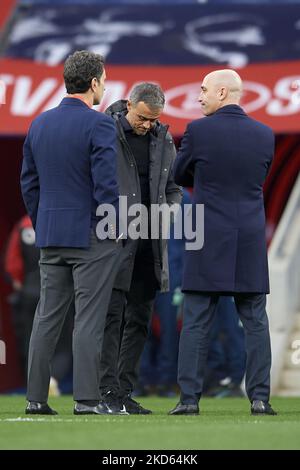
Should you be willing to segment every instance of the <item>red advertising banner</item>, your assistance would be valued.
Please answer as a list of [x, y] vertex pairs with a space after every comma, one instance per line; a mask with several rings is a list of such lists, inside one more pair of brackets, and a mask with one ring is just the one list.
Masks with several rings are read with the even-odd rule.
[[[175, 66], [161, 67], [111, 66], [107, 65], [106, 70], [107, 74], [106, 89], [103, 100], [98, 109], [102, 111], [113, 102], [127, 97], [134, 85], [142, 81], [158, 82], [166, 94], [166, 104], [161, 121], [170, 124], [170, 130], [175, 135], [182, 135], [187, 123], [202, 116], [198, 99], [202, 79], [208, 73], [215, 68], [210, 66], [193, 67], [183, 67]], [[2, 59], [0, 63], [0, 97], [4, 103], [0, 108], [0, 134], [25, 134], [33, 118], [43, 111], [57, 105], [65, 94], [65, 89], [62, 76], [63, 66], [51, 67], [29, 61]], [[274, 132], [300, 132], [300, 85], [300, 61], [250, 65], [238, 70], [244, 82], [244, 93], [241, 105], [248, 114], [273, 128]]]

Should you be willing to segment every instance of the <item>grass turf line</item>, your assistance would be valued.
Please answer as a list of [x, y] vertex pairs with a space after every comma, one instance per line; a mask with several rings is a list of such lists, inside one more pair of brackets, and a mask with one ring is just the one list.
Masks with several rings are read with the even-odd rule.
[[56, 416], [29, 416], [24, 414], [25, 397], [0, 395], [0, 449], [122, 449], [134, 450], [141, 449], [172, 449], [177, 450], [200, 449], [300, 449], [300, 398], [273, 398], [270, 403], [280, 413], [276, 417], [270, 416], [252, 417], [249, 412], [250, 407], [247, 399], [204, 399], [200, 401], [201, 416], [168, 416], [167, 412], [176, 404], [176, 400], [152, 397], [139, 399], [144, 406], [153, 410], [153, 415], [135, 416], [73, 416], [73, 397], [67, 396], [50, 399], [49, 404], [60, 413]]

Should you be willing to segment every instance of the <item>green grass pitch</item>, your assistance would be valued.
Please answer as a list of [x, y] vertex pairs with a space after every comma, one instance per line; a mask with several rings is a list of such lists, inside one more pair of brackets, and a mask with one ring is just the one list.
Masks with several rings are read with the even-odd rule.
[[183, 417], [168, 416], [167, 412], [176, 404], [177, 400], [152, 397], [139, 399], [143, 405], [153, 410], [153, 414], [146, 416], [73, 416], [73, 397], [67, 396], [50, 399], [49, 404], [60, 413], [56, 416], [29, 416], [24, 414], [25, 400], [22, 396], [0, 396], [0, 449], [60, 449], [135, 450], [142, 449], [147, 450], [230, 449], [300, 449], [300, 398], [275, 398], [271, 400], [272, 406], [279, 412], [278, 416], [266, 416], [256, 417], [250, 416], [248, 399], [204, 399], [200, 402], [201, 412], [200, 416]]

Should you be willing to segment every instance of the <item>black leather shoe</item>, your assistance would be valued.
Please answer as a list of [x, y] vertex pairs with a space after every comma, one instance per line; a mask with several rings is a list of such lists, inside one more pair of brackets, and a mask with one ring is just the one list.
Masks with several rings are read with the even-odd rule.
[[180, 402], [179, 402], [174, 409], [173, 409], [167, 414], [172, 415], [199, 415], [199, 408], [197, 404], [183, 404]]
[[57, 415], [58, 413], [54, 410], [49, 407], [47, 403], [44, 403], [29, 401], [27, 405], [25, 410], [25, 414], [40, 415]]
[[125, 407], [121, 402], [119, 398], [117, 393], [113, 391], [107, 391], [106, 393], [102, 395], [102, 403], [105, 404], [112, 414], [123, 415], [128, 415], [129, 413], [127, 412]]
[[91, 414], [103, 415], [112, 414], [112, 413], [103, 402], [99, 402], [97, 405], [93, 406], [87, 405], [82, 403], [76, 402], [74, 408], [74, 414], [77, 415], [93, 415]]
[[122, 402], [128, 414], [141, 414], [143, 415], [152, 414], [152, 411], [143, 407], [142, 406], [141, 404], [132, 399], [130, 395], [129, 395], [124, 398], [123, 398]]
[[260, 400], [255, 400], [252, 402], [251, 409], [251, 414], [254, 415], [277, 415], [277, 413], [273, 410], [271, 406], [268, 402], [264, 402]]
[[81, 403], [76, 403], [74, 407], [74, 414], [77, 415], [90, 415], [94, 414], [99, 415], [117, 415], [124, 414], [124, 413], [112, 411], [109, 407], [104, 401], [100, 401], [96, 406], [91, 406]]

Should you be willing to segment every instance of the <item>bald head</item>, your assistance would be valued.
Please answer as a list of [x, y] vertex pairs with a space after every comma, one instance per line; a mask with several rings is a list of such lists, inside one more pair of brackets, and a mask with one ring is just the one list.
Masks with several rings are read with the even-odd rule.
[[242, 91], [242, 81], [239, 75], [236, 71], [228, 69], [218, 70], [210, 73], [203, 79], [208, 81], [214, 86], [218, 88], [223, 87], [227, 88], [229, 95], [236, 95], [240, 98]]
[[199, 100], [204, 114], [209, 116], [222, 107], [231, 104], [239, 104], [242, 93], [242, 81], [238, 73], [233, 70], [225, 69], [214, 71], [206, 75], [202, 83]]

